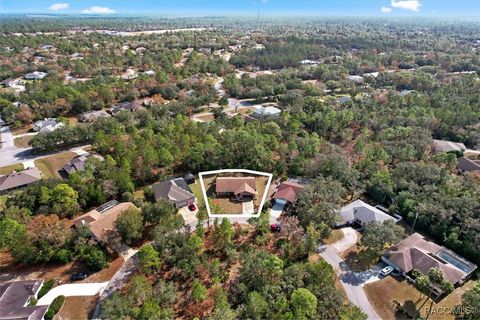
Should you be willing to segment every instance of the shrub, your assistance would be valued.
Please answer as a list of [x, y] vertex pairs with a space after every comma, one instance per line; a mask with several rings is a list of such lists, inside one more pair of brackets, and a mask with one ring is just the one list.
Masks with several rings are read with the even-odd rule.
[[39, 299], [44, 296], [47, 292], [51, 290], [54, 285], [54, 279], [50, 279], [46, 281], [45, 281], [43, 285], [38, 294], [38, 299]]
[[107, 258], [104, 252], [98, 248], [92, 247], [87, 251], [83, 257], [83, 260], [89, 270], [94, 271], [98, 271], [108, 266], [108, 263]]
[[63, 296], [59, 296], [53, 300], [51, 304], [44, 317], [45, 320], [50, 320], [59, 312], [63, 305], [65, 300], [65, 296], [61, 295]]
[[70, 251], [66, 249], [61, 249], [55, 253], [54, 260], [55, 261], [62, 264], [65, 264], [71, 261], [72, 257], [72, 255]]

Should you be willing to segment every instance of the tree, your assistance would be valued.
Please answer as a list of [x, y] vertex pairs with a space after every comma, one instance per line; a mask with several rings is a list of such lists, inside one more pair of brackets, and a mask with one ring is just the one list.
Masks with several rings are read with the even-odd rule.
[[291, 302], [294, 313], [297, 319], [309, 319], [314, 318], [317, 312], [317, 299], [314, 294], [312, 294], [308, 289], [300, 288], [295, 290], [292, 294], [291, 298]]
[[162, 199], [152, 204], [148, 204], [143, 207], [142, 210], [145, 221], [154, 225], [158, 224], [158, 223], [162, 217], [175, 214], [177, 210], [168, 200]]
[[138, 254], [138, 262], [141, 273], [149, 275], [159, 269], [162, 263], [158, 253], [153, 247], [152, 245], [147, 245], [142, 247]]
[[108, 263], [107, 258], [104, 252], [98, 248], [94, 247], [89, 247], [87, 251], [83, 254], [82, 259], [87, 267], [89, 269], [93, 271], [98, 271], [108, 266]]
[[471, 289], [465, 292], [462, 297], [462, 301], [461, 306], [465, 313], [461, 316], [461, 319], [468, 320], [473, 320], [477, 319], [480, 312], [480, 283], [476, 282], [478, 283]]
[[62, 216], [66, 216], [71, 217], [78, 209], [78, 204], [77, 202], [78, 198], [78, 194], [73, 188], [66, 184], [57, 184], [53, 189], [50, 195], [50, 200], [53, 213], [57, 213]]
[[369, 223], [365, 225], [365, 228], [361, 242], [364, 248], [364, 252], [367, 258], [372, 259], [378, 258], [381, 253], [389, 247], [404, 238], [405, 232], [403, 228], [395, 224], [395, 221], [388, 220], [381, 224], [374, 222]]
[[131, 208], [126, 210], [119, 216], [115, 222], [115, 226], [117, 230], [120, 235], [122, 240], [125, 244], [130, 245], [137, 240], [141, 239], [143, 230], [143, 221], [141, 213], [138, 209]]
[[200, 302], [205, 300], [207, 297], [207, 290], [203, 284], [197, 280], [194, 280], [194, 281], [191, 294], [192, 299], [196, 302]]

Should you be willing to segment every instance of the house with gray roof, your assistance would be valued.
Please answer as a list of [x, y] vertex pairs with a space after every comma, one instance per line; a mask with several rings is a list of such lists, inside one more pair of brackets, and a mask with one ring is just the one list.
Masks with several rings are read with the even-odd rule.
[[6, 79], [1, 82], [2, 86], [7, 87], [11, 87], [15, 86], [18, 82], [15, 78], [8, 78]]
[[22, 281], [17, 281], [0, 284], [0, 320], [42, 320], [49, 307], [48, 305], [36, 306], [28, 306], [33, 299], [37, 299], [40, 290], [43, 284], [43, 280], [26, 280]]
[[275, 107], [271, 106], [263, 107], [265, 106], [258, 106], [255, 111], [252, 112], [251, 116], [258, 119], [271, 117], [279, 115], [281, 112], [281, 110]]
[[0, 194], [3, 194], [12, 190], [24, 187], [41, 180], [41, 173], [39, 169], [35, 167], [36, 168], [31, 168], [21, 171], [12, 173], [8, 175], [4, 175], [0, 176]]
[[382, 224], [386, 221], [391, 220], [389, 221], [397, 222], [398, 220], [381, 210], [368, 204], [361, 200], [356, 200], [347, 205], [343, 207], [339, 210], [338, 215], [339, 219], [338, 226], [343, 225], [357, 224], [363, 226], [368, 223], [373, 223], [371, 222]]
[[156, 183], [152, 186], [152, 190], [156, 201], [163, 199], [167, 200], [171, 203], [177, 208], [181, 208], [191, 204], [195, 202], [195, 196], [183, 178], [178, 178], [174, 179], [166, 180]]
[[433, 140], [434, 144], [435, 151], [440, 152], [461, 152], [463, 153], [466, 149], [465, 145], [463, 143], [455, 142], [444, 140], [439, 140], [435, 139]]
[[33, 127], [32, 129], [37, 132], [42, 133], [44, 133], [51, 132], [57, 129], [61, 128], [65, 126], [64, 123], [59, 122], [58, 119], [54, 118], [45, 118], [44, 120], [40, 120], [34, 123]]
[[24, 77], [28, 80], [40, 80], [46, 77], [47, 75], [47, 73], [43, 72], [35, 71], [31, 73], [27, 73]]
[[457, 167], [457, 169], [461, 172], [471, 172], [480, 171], [480, 160], [475, 160], [469, 159], [465, 157], [460, 157], [462, 158], [458, 158]]
[[117, 104], [113, 106], [112, 113], [115, 114], [121, 111], [135, 112], [143, 109], [143, 107], [138, 103], [134, 102], [130, 102], [126, 101], [127, 102], [122, 102]]
[[112, 117], [106, 111], [102, 110], [92, 110], [83, 113], [79, 116], [79, 120], [83, 122], [93, 122], [98, 119], [101, 118], [107, 118]]
[[76, 172], [85, 170], [87, 160], [89, 157], [93, 157], [98, 159], [100, 161], [104, 161], [103, 157], [99, 155], [95, 155], [83, 154], [85, 155], [80, 155], [72, 159], [65, 164], [60, 171], [60, 173], [63, 177], [62, 173], [66, 176], [68, 176], [73, 173]]

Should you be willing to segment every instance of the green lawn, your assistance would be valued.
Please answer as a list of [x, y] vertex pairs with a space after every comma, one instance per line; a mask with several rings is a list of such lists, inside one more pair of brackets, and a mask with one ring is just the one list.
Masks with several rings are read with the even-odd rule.
[[15, 137], [14, 143], [16, 147], [22, 148], [26, 148], [30, 147], [29, 144], [30, 140], [32, 140], [33, 136], [22, 136], [24, 137], [16, 138]]
[[66, 152], [62, 153], [43, 158], [35, 161], [35, 166], [38, 167], [41, 172], [44, 179], [59, 179], [61, 178], [58, 172], [68, 161], [77, 156], [77, 154], [73, 152]]
[[0, 169], [0, 175], [7, 175], [15, 171], [23, 170], [24, 168], [22, 164], [15, 164], [10, 166], [2, 167]]

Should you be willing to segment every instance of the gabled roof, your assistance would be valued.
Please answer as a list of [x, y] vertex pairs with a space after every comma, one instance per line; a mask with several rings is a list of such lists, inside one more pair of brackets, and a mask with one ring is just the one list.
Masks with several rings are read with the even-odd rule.
[[249, 185], [250, 184], [244, 183], [243, 183], [233, 192], [235, 195], [243, 193], [247, 193], [250, 194], [255, 195], [257, 194], [256, 190]]
[[297, 193], [305, 187], [297, 183], [290, 181], [286, 181], [281, 183], [272, 198], [277, 199], [284, 199], [290, 202], [291, 203], [295, 203], [295, 202], [297, 198]]
[[38, 320], [42, 319], [48, 308], [48, 305], [42, 306], [25, 306], [32, 296], [36, 296], [43, 282], [42, 280], [27, 280], [23, 281], [18, 281], [0, 284], [0, 320], [11, 320], [15, 319], [22, 320]]
[[83, 155], [81, 155], [70, 160], [63, 168], [68, 174], [70, 174], [77, 171], [81, 171], [85, 169], [85, 165], [87, 158], [87, 156]]
[[[476, 265], [455, 254], [455, 253], [445, 248], [425, 239], [421, 234], [414, 233], [391, 248], [385, 255], [386, 258], [400, 268], [406, 273], [416, 270], [427, 276], [430, 269], [437, 268], [441, 270], [446, 280], [454, 285], [476, 269]], [[448, 261], [457, 261], [455, 265]]]
[[271, 116], [276, 115], [281, 113], [281, 110], [275, 107], [269, 106], [268, 107], [260, 106], [254, 112], [253, 110], [252, 116]]
[[8, 175], [0, 176], [0, 191], [4, 191], [15, 188], [23, 186], [39, 181], [41, 178], [41, 174], [38, 168], [31, 168], [23, 171], [18, 172], [14, 172]]
[[340, 216], [343, 222], [347, 222], [357, 220], [364, 224], [372, 222], [376, 222], [381, 223], [388, 220], [396, 221], [395, 218], [376, 208], [366, 203], [361, 200], [356, 200], [340, 209]]
[[[254, 177], [216, 177], [216, 192], [225, 193], [229, 193], [231, 192], [237, 194], [236, 191], [241, 189], [244, 190], [249, 190], [250, 194], [252, 190], [256, 193], [256, 185]], [[244, 185], [247, 184], [250, 188]]]

